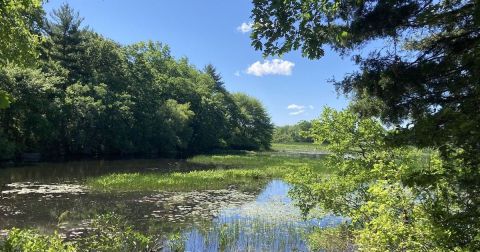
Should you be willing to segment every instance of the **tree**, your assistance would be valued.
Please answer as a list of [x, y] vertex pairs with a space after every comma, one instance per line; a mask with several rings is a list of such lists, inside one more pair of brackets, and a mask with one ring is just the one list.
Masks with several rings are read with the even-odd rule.
[[229, 142], [231, 146], [238, 149], [248, 149], [252, 150], [265, 149], [269, 149], [273, 133], [273, 125], [264, 107], [258, 100], [243, 93], [235, 93], [233, 96], [235, 102], [239, 109], [239, 114], [236, 123], [236, 128], [233, 129], [233, 135]]
[[85, 47], [84, 43], [85, 39], [84, 34], [86, 30], [81, 27], [83, 20], [84, 19], [67, 4], [63, 4], [59, 9], [53, 10], [50, 20], [46, 20], [46, 25], [45, 30], [48, 35], [48, 39], [45, 41], [43, 56], [51, 60], [51, 61], [59, 63], [61, 67], [67, 70], [68, 82], [70, 82], [65, 84], [64, 89], [67, 89], [68, 84], [72, 84], [77, 81], [83, 81], [82, 77], [85, 76], [83, 64], [88, 62], [82, 61], [82, 57], [85, 52]]
[[[254, 30], [252, 37], [255, 48], [264, 50], [265, 54], [281, 54], [291, 50], [301, 49], [304, 55], [310, 58], [318, 58], [324, 55], [323, 45], [329, 45], [343, 53], [351, 52], [372, 41], [381, 40], [386, 44], [384, 48], [372, 51], [366, 59], [355, 55], [356, 62], [360, 65], [361, 70], [346, 77], [337, 83], [338, 88], [346, 93], [352, 93], [357, 103], [357, 110], [365, 114], [377, 113], [386, 122], [398, 125], [408, 119], [408, 127], [399, 127], [407, 134], [414, 134], [416, 139], [410, 138], [417, 145], [443, 147], [447, 142], [466, 149], [468, 153], [480, 153], [478, 142], [480, 132], [477, 123], [480, 119], [476, 110], [479, 101], [480, 37], [480, 6], [473, 1], [424, 1], [418, 0], [400, 1], [265, 1], [254, 1], [253, 16], [255, 20]], [[470, 155], [471, 162], [478, 164], [480, 155]], [[376, 104], [361, 102], [366, 99], [375, 100]]]
[[[37, 47], [41, 40], [41, 36], [38, 32], [38, 28], [43, 12], [41, 0], [24, 0], [20, 1], [10, 0], [2, 0], [0, 4], [0, 67], [4, 67], [7, 63], [24, 64], [31, 64], [33, 59], [37, 56]], [[0, 89], [0, 109], [5, 108], [9, 105], [10, 101], [8, 93]]]
[[19, 1], [11, 0], [2, 0], [0, 6], [0, 29], [0, 65], [3, 66], [8, 63], [18, 63], [23, 64], [28, 63], [32, 63], [32, 60], [36, 58], [37, 54], [37, 48], [36, 48], [41, 40], [41, 36], [38, 32], [39, 25], [43, 12], [41, 0], [23, 0]]
[[211, 64], [207, 64], [209, 65], [205, 66], [204, 71], [207, 74], [213, 79], [216, 85], [217, 89], [225, 91], [224, 90], [224, 83], [221, 76], [217, 71], [215, 67]]
[[57, 10], [53, 10], [50, 18], [43, 23], [43, 38], [35, 64], [28, 67], [10, 64], [0, 67], [0, 89], [10, 94], [11, 106], [0, 111], [0, 159], [14, 159], [24, 152], [40, 152], [44, 157], [73, 156], [137, 155], [184, 156], [222, 148], [230, 148], [236, 143], [231, 141], [236, 137], [247, 145], [235, 145], [238, 148], [267, 148], [271, 139], [271, 132], [265, 129], [270, 122], [268, 116], [259, 102], [252, 98], [237, 100], [224, 88], [221, 76], [211, 64], [202, 71], [192, 65], [187, 58], [175, 59], [166, 45], [151, 41], [125, 46], [108, 39], [82, 26], [83, 18], [66, 3]]
[[59, 117], [60, 104], [52, 98], [57, 96], [59, 92], [57, 85], [62, 82], [62, 78], [47, 75], [38, 70], [34, 69], [10, 66], [0, 69], [0, 88], [7, 91], [14, 102], [7, 108], [0, 111], [0, 142], [3, 142], [0, 148], [0, 159], [14, 158], [16, 153], [23, 152], [32, 152], [52, 153], [57, 145], [56, 139], [58, 139], [59, 130], [56, 123]]
[[385, 43], [383, 48], [373, 50], [365, 56], [355, 55], [354, 59], [361, 69], [336, 82], [338, 90], [352, 95], [356, 112], [364, 116], [378, 116], [383, 122], [397, 128], [387, 136], [390, 144], [401, 146], [412, 144], [418, 146], [439, 148], [446, 173], [412, 177], [411, 183], [424, 187], [433, 186], [443, 181], [449, 184], [452, 202], [458, 205], [455, 210], [441, 203], [429, 215], [436, 227], [453, 234], [443, 242], [446, 249], [454, 248], [478, 250], [480, 229], [479, 218], [480, 192], [480, 116], [478, 112], [480, 105], [480, 6], [477, 1], [431, 1], [427, 0], [389, 1], [372, 0], [322, 1], [295, 1], [259, 0], [254, 2], [252, 15], [255, 20], [252, 45], [266, 54], [282, 54], [292, 50], [301, 50], [304, 56], [314, 59], [324, 56], [324, 46], [330, 46], [345, 56], [375, 41]]
[[288, 125], [280, 127], [276, 127], [274, 131], [273, 138], [273, 142], [282, 143], [305, 142], [312, 143], [313, 139], [308, 135], [308, 133], [311, 127], [311, 122], [303, 120], [294, 125]]
[[[337, 111], [326, 107], [319, 119], [313, 121], [310, 133], [316, 143], [329, 142], [324, 146], [331, 154], [326, 156], [324, 166], [330, 171], [328, 176], [318, 173], [312, 168], [301, 169], [289, 176], [288, 181], [294, 185], [291, 192], [301, 209], [306, 213], [318, 206], [327, 212], [350, 218], [349, 228], [359, 251], [446, 251], [475, 250], [475, 243], [461, 245], [451, 240], [453, 235], [458, 240], [458, 234], [452, 234], [452, 229], [437, 226], [432, 214], [438, 214], [438, 208], [454, 208], [458, 210], [460, 205], [452, 199], [450, 194], [454, 189], [445, 175], [447, 170], [437, 151], [415, 149], [411, 147], [394, 147], [388, 144], [386, 137], [389, 133], [377, 119], [361, 117], [350, 110]], [[434, 185], [423, 186], [419, 184], [420, 178], [424, 180], [433, 174], [438, 177]], [[468, 233], [464, 233], [462, 237], [467, 237]]]

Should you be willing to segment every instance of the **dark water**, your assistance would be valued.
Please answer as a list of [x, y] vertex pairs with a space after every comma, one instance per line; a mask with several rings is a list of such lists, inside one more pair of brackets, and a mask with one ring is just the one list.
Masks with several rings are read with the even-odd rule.
[[35, 228], [47, 232], [58, 230], [68, 238], [82, 232], [96, 215], [113, 212], [125, 217], [137, 229], [150, 234], [165, 234], [164, 237], [173, 237], [168, 234], [176, 234], [174, 238], [165, 238], [164, 251], [246, 251], [307, 251], [306, 234], [315, 228], [336, 225], [343, 219], [332, 216], [316, 219], [304, 220], [288, 196], [289, 185], [280, 180], [267, 181], [255, 184], [247, 191], [231, 187], [220, 190], [207, 190], [184, 192], [161, 192], [109, 193], [91, 192], [82, 183], [86, 178], [116, 172], [151, 172], [184, 171], [199, 167], [197, 165], [177, 160], [126, 160], [122, 161], [90, 161], [49, 164], [0, 170], [0, 231], [14, 227]]

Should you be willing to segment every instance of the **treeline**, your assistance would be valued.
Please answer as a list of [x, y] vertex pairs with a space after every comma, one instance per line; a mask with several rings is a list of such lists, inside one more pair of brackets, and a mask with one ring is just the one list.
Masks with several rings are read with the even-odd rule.
[[7, 93], [10, 101], [8, 108], [0, 110], [0, 159], [12, 159], [25, 152], [38, 152], [48, 157], [82, 155], [117, 155], [150, 154], [166, 156], [192, 154], [219, 148], [252, 149], [269, 148], [273, 129], [269, 116], [259, 101], [244, 94], [231, 94], [225, 88], [220, 75], [211, 64], [199, 71], [184, 58], [177, 60], [171, 54], [168, 46], [155, 42], [144, 42], [123, 46], [82, 26], [82, 18], [66, 4], [52, 13], [48, 20], [44, 14], [36, 23], [35, 32], [43, 37], [37, 49], [39, 57], [28, 67], [5, 63], [0, 71], [0, 89]]
[[273, 142], [278, 143], [313, 143], [314, 141], [309, 132], [312, 127], [312, 122], [303, 120], [296, 124], [292, 125], [279, 126], [275, 127], [273, 135]]

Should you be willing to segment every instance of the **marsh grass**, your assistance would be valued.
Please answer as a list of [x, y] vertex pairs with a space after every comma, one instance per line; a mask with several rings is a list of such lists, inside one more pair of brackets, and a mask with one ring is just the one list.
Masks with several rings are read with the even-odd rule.
[[325, 146], [317, 144], [311, 143], [272, 143], [271, 149], [274, 151], [285, 152], [319, 152], [326, 151], [326, 150]]
[[245, 184], [251, 181], [257, 181], [272, 178], [280, 175], [282, 172], [274, 167], [262, 171], [243, 169], [235, 169], [225, 170], [225, 169], [201, 171], [194, 171], [183, 173], [177, 172], [168, 174], [154, 173], [145, 174], [137, 173], [131, 173], [113, 174], [87, 180], [88, 185], [95, 189], [106, 190], [137, 191], [150, 191], [161, 190], [168, 191], [172, 190], [177, 191], [183, 191], [205, 189], [219, 189], [227, 187], [232, 184], [239, 185]]
[[312, 227], [304, 226], [299, 226], [298, 223], [284, 222], [280, 223], [267, 221], [260, 219], [241, 218], [239, 219], [219, 220], [210, 227], [205, 229], [199, 228], [193, 228], [184, 232], [165, 242], [165, 251], [264, 251], [308, 251], [308, 246], [306, 242], [306, 238]]
[[274, 156], [264, 153], [245, 153], [247, 154], [225, 155], [203, 155], [194, 157], [186, 161], [192, 164], [198, 164], [198, 167], [211, 167], [210, 169], [204, 170], [194, 170], [187, 172], [157, 173], [117, 173], [88, 179], [86, 183], [91, 188], [95, 190], [108, 191], [156, 191], [160, 190], [169, 191], [184, 191], [208, 189], [219, 189], [226, 188], [231, 185], [246, 188], [251, 185], [256, 183], [261, 183], [274, 178], [283, 178], [294, 170], [305, 166], [310, 167], [320, 172], [326, 172], [321, 159], [304, 158], [300, 157]]

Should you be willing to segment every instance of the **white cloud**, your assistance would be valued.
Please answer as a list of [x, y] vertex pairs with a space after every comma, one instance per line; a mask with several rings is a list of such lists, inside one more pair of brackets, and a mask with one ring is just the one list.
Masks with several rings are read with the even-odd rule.
[[293, 104], [291, 104], [287, 106], [287, 109], [292, 110], [301, 110], [305, 108], [305, 106], [301, 105]]
[[313, 105], [307, 105], [309, 106], [295, 104], [291, 104], [287, 106], [288, 111], [289, 110], [291, 110], [293, 111], [288, 114], [293, 116], [303, 114], [307, 111], [304, 110], [308, 107], [311, 110], [315, 109]]
[[249, 23], [244, 22], [239, 26], [237, 27], [237, 31], [241, 32], [242, 33], [247, 33], [251, 31], [253, 27], [253, 22], [249, 22]]
[[299, 115], [304, 113], [306, 111], [302, 109], [303, 110], [293, 111], [295, 112], [290, 112], [289, 115]]
[[236, 77], [240, 77], [241, 73], [240, 75], [240, 71], [236, 71], [234, 74]]
[[288, 61], [280, 59], [274, 59], [272, 60], [266, 60], [262, 63], [258, 61], [249, 66], [247, 70], [246, 71], [247, 74], [256, 75], [254, 76], [275, 75], [287, 75], [287, 76], [292, 74], [292, 70], [295, 65], [293, 62]]

